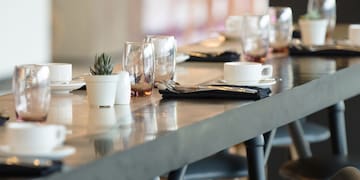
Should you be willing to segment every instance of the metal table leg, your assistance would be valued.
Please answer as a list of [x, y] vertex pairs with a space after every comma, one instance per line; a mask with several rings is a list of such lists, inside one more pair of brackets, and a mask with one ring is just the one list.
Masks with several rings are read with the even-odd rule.
[[331, 135], [331, 139], [332, 147], [334, 155], [344, 155], [344, 156], [348, 154], [347, 140], [346, 136], [345, 117], [344, 113], [345, 111], [345, 106], [344, 101], [340, 101], [334, 105], [329, 108], [330, 113], [329, 124], [330, 131]]
[[188, 165], [187, 165], [183, 166], [183, 167], [176, 170], [171, 171], [168, 176], [168, 180], [183, 180], [187, 169]]
[[265, 172], [264, 153], [264, 139], [262, 135], [260, 135], [245, 142], [247, 154], [248, 167], [249, 173], [249, 179], [252, 180], [265, 180], [266, 178]]

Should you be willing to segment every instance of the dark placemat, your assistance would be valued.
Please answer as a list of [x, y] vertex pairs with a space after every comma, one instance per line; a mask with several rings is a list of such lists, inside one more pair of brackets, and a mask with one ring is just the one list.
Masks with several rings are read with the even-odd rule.
[[53, 161], [53, 164], [50, 166], [38, 166], [40, 167], [32, 166], [10, 165], [6, 164], [0, 164], [0, 177], [22, 177], [33, 178], [38, 177], [45, 176], [50, 174], [61, 170], [62, 168], [62, 162], [60, 161]]
[[194, 56], [190, 54], [190, 58], [186, 61], [203, 62], [224, 62], [239, 61], [240, 57], [240, 54], [236, 52], [230, 51], [226, 51], [220, 54], [216, 54], [216, 55], [212, 53], [200, 53], [198, 54], [202, 56]]
[[268, 88], [250, 87], [245, 87], [248, 88], [255, 89], [259, 91], [256, 93], [235, 92], [229, 91], [213, 90], [203, 91], [199, 91], [188, 93], [178, 93], [172, 92], [166, 89], [167, 90], [159, 90], [159, 93], [163, 95], [161, 96], [164, 98], [190, 98], [194, 99], [198, 98], [202, 99], [206, 98], [225, 99], [233, 99], [252, 100], [256, 100], [268, 97], [272, 91]]
[[360, 56], [360, 51], [357, 51], [345, 49], [331, 49], [312, 51], [311, 50], [304, 48], [299, 48], [295, 46], [291, 46], [290, 45], [289, 50], [290, 55], [295, 56]]
[[0, 113], [0, 126], [2, 126], [10, 119], [9, 116], [5, 115]]

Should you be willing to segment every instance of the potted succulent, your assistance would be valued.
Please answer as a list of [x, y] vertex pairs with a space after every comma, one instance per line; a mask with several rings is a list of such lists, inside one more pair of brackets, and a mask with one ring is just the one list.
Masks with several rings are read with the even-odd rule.
[[100, 56], [96, 55], [95, 60], [93, 67], [90, 67], [90, 71], [91, 75], [85, 77], [88, 99], [90, 106], [95, 106], [99, 107], [108, 106], [110, 107], [114, 105], [117, 85], [118, 75], [112, 73], [113, 67], [112, 61], [110, 56], [104, 53], [103, 52]]
[[301, 37], [302, 41], [305, 45], [323, 45], [325, 42], [328, 20], [324, 18], [323, 19], [317, 11], [311, 11], [306, 14], [301, 16], [299, 19], [299, 24], [301, 33]]

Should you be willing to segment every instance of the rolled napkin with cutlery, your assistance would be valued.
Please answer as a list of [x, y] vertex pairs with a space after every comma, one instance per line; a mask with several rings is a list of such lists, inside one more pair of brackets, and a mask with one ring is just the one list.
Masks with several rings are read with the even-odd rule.
[[231, 99], [255, 100], [257, 100], [270, 96], [271, 91], [269, 88], [251, 87], [241, 86], [219, 85], [209, 85], [187, 86], [183, 86], [179, 84], [169, 83], [165, 83], [158, 85], [159, 91], [163, 98], [208, 98]]
[[339, 41], [333, 44], [317, 45], [305, 45], [300, 42], [301, 41], [294, 39], [289, 48], [289, 51], [290, 55], [297, 56], [360, 56], [360, 48], [347, 43]]
[[191, 57], [186, 61], [204, 62], [224, 62], [239, 61], [240, 57], [240, 54], [236, 52], [232, 51], [225, 51], [223, 52], [208, 52], [210, 53], [204, 52], [187, 52], [187, 54]]

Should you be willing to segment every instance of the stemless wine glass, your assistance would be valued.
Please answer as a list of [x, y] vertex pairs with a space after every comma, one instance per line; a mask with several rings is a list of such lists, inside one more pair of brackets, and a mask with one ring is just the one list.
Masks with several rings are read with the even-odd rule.
[[333, 37], [333, 34], [336, 23], [336, 0], [309, 0], [308, 2], [307, 11], [310, 12], [318, 12], [319, 14], [322, 18], [326, 18], [328, 21], [327, 31], [326, 35], [326, 39], [331, 41]]
[[50, 88], [49, 70], [48, 66], [42, 65], [29, 64], [27, 65], [22, 65], [16, 66], [14, 71], [13, 78], [13, 91], [15, 103], [16, 118], [21, 121], [44, 122], [47, 118], [49, 108], [51, 95]]
[[176, 50], [176, 41], [174, 37], [175, 36], [155, 35], [149, 35], [145, 37], [145, 42], [150, 42], [154, 44], [155, 58], [155, 83], [164, 81], [173, 80], [175, 72], [176, 60], [175, 62]]
[[131, 96], [146, 96], [151, 95], [154, 83], [154, 48], [153, 43], [141, 42], [126, 42], [125, 45], [123, 55], [123, 69], [129, 73], [131, 84]]
[[268, 14], [264, 15], [249, 15], [239, 16], [240, 20], [239, 21], [243, 27], [240, 36], [240, 40], [242, 48], [242, 54], [243, 60], [264, 63], [266, 59], [268, 53], [269, 45], [269, 24], [270, 19]]
[[271, 48], [273, 53], [280, 53], [287, 52], [288, 50], [288, 46], [290, 42], [292, 37], [293, 25], [292, 15], [292, 11], [290, 7], [270, 7], [269, 9], [270, 21], [270, 33], [269, 37], [270, 45]]

